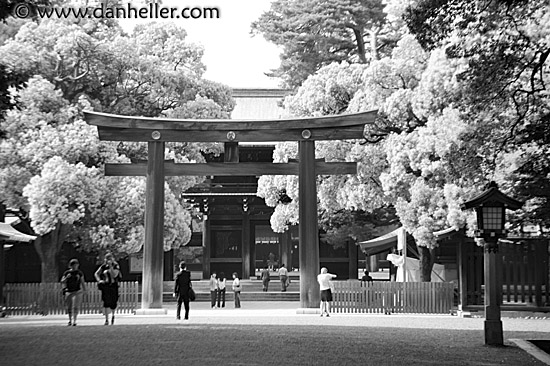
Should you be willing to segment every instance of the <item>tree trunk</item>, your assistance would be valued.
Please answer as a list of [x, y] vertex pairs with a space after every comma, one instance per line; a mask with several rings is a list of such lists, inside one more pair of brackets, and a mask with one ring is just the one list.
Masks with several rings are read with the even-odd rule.
[[58, 256], [65, 238], [68, 231], [68, 225], [58, 223], [54, 230], [42, 236], [38, 236], [34, 243], [35, 250], [38, 254], [41, 261], [41, 282], [45, 283], [50, 282], [59, 282], [59, 277]]
[[433, 265], [432, 254], [429, 248], [422, 246], [418, 246], [419, 253], [420, 259], [420, 273], [422, 282], [431, 282], [431, 274]]
[[[59, 280], [58, 256], [67, 233], [69, 226], [64, 224], [58, 223], [53, 231], [42, 236], [38, 236], [34, 242], [34, 246], [41, 260], [41, 282], [44, 284], [58, 282]], [[48, 287], [42, 288], [35, 306], [35, 313], [43, 315], [47, 315], [50, 310], [50, 306], [49, 299], [52, 300], [52, 294], [47, 292], [52, 290]]]
[[372, 60], [380, 60], [380, 57], [378, 49], [378, 37], [379, 29], [378, 27], [374, 28], [370, 30], [370, 40], [371, 56]]
[[358, 29], [353, 28], [353, 31], [356, 39], [357, 51], [360, 61], [360, 63], [365, 64], [367, 63], [366, 55], [366, 51], [363, 38], [362, 32]]

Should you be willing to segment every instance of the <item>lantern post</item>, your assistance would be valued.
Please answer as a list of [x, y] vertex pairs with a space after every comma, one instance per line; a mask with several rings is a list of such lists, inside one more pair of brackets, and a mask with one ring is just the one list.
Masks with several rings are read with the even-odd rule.
[[512, 198], [501, 192], [495, 182], [491, 182], [488, 186], [487, 190], [462, 205], [462, 209], [469, 209], [474, 208], [476, 212], [478, 229], [475, 234], [476, 237], [484, 239], [484, 267], [485, 293], [484, 297], [485, 307], [485, 321], [484, 325], [485, 333], [485, 345], [503, 345], [503, 335], [500, 306], [502, 301], [502, 258], [499, 251], [498, 242], [499, 238], [506, 237], [505, 222], [505, 209], [517, 210], [524, 204]]

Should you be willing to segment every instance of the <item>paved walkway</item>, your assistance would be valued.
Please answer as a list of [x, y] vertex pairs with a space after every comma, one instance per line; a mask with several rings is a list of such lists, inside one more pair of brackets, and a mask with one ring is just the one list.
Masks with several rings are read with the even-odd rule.
[[[300, 304], [296, 302], [280, 301], [282, 302], [243, 302], [241, 309], [235, 309], [232, 303], [226, 304], [226, 308], [211, 309], [209, 302], [192, 302], [191, 307], [189, 324], [203, 324], [222, 323], [226, 324], [289, 325], [325, 325], [344, 326], [433, 329], [484, 330], [484, 318], [479, 316], [468, 318], [448, 315], [396, 314], [389, 315], [379, 314], [352, 314], [332, 313], [330, 318], [321, 317], [317, 314], [297, 314]], [[545, 319], [511, 317], [511, 318], [502, 317], [504, 331], [515, 331], [538, 332], [545, 334], [550, 340], [550, 315]], [[116, 314], [116, 323], [129, 325], [136, 324], [175, 324], [176, 303], [168, 303], [163, 306], [167, 311], [167, 315], [154, 315], [138, 316], [131, 314]], [[66, 315], [31, 315], [0, 318], [0, 325], [46, 324], [51, 325], [59, 324], [64, 325], [67, 319]], [[79, 318], [79, 325], [97, 325], [102, 324], [104, 317], [100, 314], [81, 314]]]
[[[115, 327], [103, 327], [103, 316], [99, 314], [85, 314], [79, 316], [77, 327], [70, 331], [83, 336], [97, 333], [112, 336], [118, 332], [130, 340], [134, 335], [145, 340], [169, 330], [185, 329], [199, 337], [214, 329], [218, 332], [246, 331], [246, 335], [263, 333], [262, 329], [268, 329], [276, 334], [267, 334], [270, 340], [277, 336], [278, 329], [283, 329], [287, 332], [306, 332], [295, 339], [307, 339], [317, 346], [316, 335], [320, 332], [335, 336], [342, 345], [368, 342], [369, 336], [376, 337], [380, 343], [377, 347], [385, 351], [398, 349], [403, 342], [413, 343], [409, 347], [437, 347], [432, 350], [434, 354], [453, 351], [452, 357], [459, 357], [455, 352], [467, 352], [455, 349], [455, 344], [470, 342], [470, 348], [474, 347], [477, 352], [494, 352], [489, 348], [484, 348], [483, 341], [484, 319], [480, 317], [464, 318], [449, 315], [369, 314], [332, 314], [329, 318], [321, 317], [317, 314], [298, 314], [299, 302], [243, 302], [241, 309], [234, 309], [232, 303], [227, 304], [227, 308], [211, 309], [208, 302], [195, 302], [191, 304], [190, 321], [175, 320], [175, 304], [171, 303], [165, 305], [167, 315], [156, 315], [138, 316], [131, 314], [117, 314]], [[52, 334], [66, 334], [67, 317], [62, 315], [53, 315], [45, 316], [34, 315], [0, 318], [0, 355], [8, 350], [2, 348], [2, 342], [7, 343], [8, 338], [28, 336], [24, 329], [47, 332], [49, 328]], [[503, 324], [505, 343], [510, 350], [517, 346], [510, 338], [550, 340], [550, 319], [503, 318]], [[523, 352], [526, 361], [521, 364], [538, 365], [550, 365], [550, 361], [532, 358], [529, 350], [524, 351], [516, 350], [509, 363], [501, 360], [493, 364], [514, 364]], [[449, 364], [424, 357], [411, 364]], [[21, 359], [21, 363], [17, 363], [18, 358], [13, 358], [11, 364], [33, 364], [28, 358]], [[432, 339], [426, 340], [433, 335], [437, 339], [445, 339], [446, 343], [434, 344]], [[214, 364], [197, 359], [190, 364]], [[395, 362], [383, 363], [399, 365], [404, 358], [396, 358]], [[307, 358], [302, 361], [289, 364], [310, 364]], [[256, 364], [256, 359], [250, 359], [248, 364]], [[461, 364], [477, 364], [476, 362], [466, 361]], [[450, 349], [441, 350], [448, 342]], [[296, 353], [291, 360], [296, 361], [296, 357], [302, 353]], [[396, 357], [408, 357], [397, 352]], [[356, 338], [365, 335], [365, 341]], [[342, 351], [347, 354], [358, 351]], [[240, 339], [235, 339], [234, 345], [238, 343]], [[466, 360], [471, 356], [464, 354]], [[117, 360], [118, 365], [125, 363]], [[335, 344], [333, 340], [327, 344]], [[490, 360], [495, 356], [487, 356]], [[232, 347], [230, 342], [227, 347]]]

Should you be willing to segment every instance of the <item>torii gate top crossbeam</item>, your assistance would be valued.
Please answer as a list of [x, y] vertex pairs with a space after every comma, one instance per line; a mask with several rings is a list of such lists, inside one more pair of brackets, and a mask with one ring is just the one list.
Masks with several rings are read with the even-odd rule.
[[177, 142], [255, 142], [278, 141], [327, 140], [357, 139], [362, 138], [365, 124], [373, 124], [377, 111], [330, 116], [264, 120], [251, 120], [173, 119], [142, 117], [122, 116], [95, 112], [85, 111], [85, 120], [90, 124], [98, 127], [99, 136], [101, 140], [119, 141], [154, 141]]

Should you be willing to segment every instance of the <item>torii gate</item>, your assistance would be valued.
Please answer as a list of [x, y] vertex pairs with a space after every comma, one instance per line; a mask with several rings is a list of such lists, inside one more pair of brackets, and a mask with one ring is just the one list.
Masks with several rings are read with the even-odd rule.
[[[319, 306], [320, 294], [316, 277], [319, 271], [319, 254], [316, 175], [347, 174], [356, 174], [356, 162], [321, 162], [315, 160], [315, 140], [338, 140], [363, 138], [364, 124], [373, 124], [377, 111], [331, 116], [269, 120], [219, 120], [169, 119], [123, 116], [85, 111], [84, 116], [88, 124], [97, 126], [100, 140], [143, 142], [148, 142], [148, 159], [147, 163], [125, 164], [106, 164], [105, 175], [112, 176], [146, 175], [146, 187], [145, 232], [143, 264], [142, 305], [141, 314], [162, 311], [164, 200], [164, 176], [202, 175], [206, 176], [237, 175], [299, 175], [299, 222], [300, 304], [301, 308], [315, 308]], [[299, 161], [286, 163], [239, 163], [238, 142], [270, 142], [274, 141], [297, 141], [299, 145]], [[165, 142], [224, 142], [224, 163], [213, 163], [201, 164], [164, 162]]]

